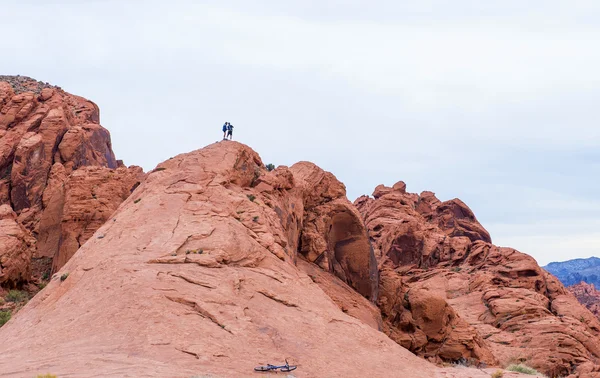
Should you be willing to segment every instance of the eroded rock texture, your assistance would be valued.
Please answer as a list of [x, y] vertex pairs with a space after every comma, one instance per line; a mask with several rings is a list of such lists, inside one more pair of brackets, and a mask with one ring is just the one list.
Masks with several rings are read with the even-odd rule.
[[30, 272], [30, 263], [33, 251], [34, 241], [26, 229], [17, 222], [17, 216], [9, 205], [0, 205], [0, 281], [6, 285], [11, 287], [27, 278]]
[[470, 209], [460, 200], [441, 202], [430, 191], [417, 195], [406, 192], [404, 183], [398, 183], [392, 188], [381, 186], [376, 189], [372, 198], [363, 196], [355, 202], [366, 223], [380, 268], [379, 298], [377, 303], [382, 313], [384, 332], [399, 343], [419, 355], [432, 359], [454, 360], [459, 358], [490, 364], [498, 362], [502, 365], [521, 361], [537, 368], [552, 376], [566, 376], [570, 374], [588, 374], [596, 368], [600, 351], [599, 335], [600, 323], [591, 313], [577, 303], [576, 298], [567, 291], [557, 279], [540, 268], [533, 258], [510, 248], [501, 248], [490, 244], [490, 236], [478, 222]]
[[[26, 235], [39, 242], [29, 244], [22, 249], [23, 261], [32, 256], [31, 249], [34, 257], [56, 258], [55, 267], [62, 265], [85, 238], [105, 221], [141, 177], [141, 172], [137, 167], [126, 173], [127, 168], [119, 168], [114, 156], [108, 131], [99, 125], [99, 109], [93, 102], [67, 93], [60, 89], [25, 77], [1, 76], [0, 81], [0, 184], [0, 205], [7, 205], [15, 212], [18, 224], [24, 227]], [[98, 184], [98, 176], [111, 177], [137, 177], [137, 179], [117, 179], [110, 184], [112, 190]], [[21, 263], [17, 266], [3, 267], [21, 271], [18, 276], [21, 282], [29, 279], [29, 267]], [[94, 198], [91, 192], [93, 187], [99, 190], [99, 197]], [[85, 201], [89, 207], [85, 212], [80, 208]], [[90, 173], [90, 178], [81, 176]], [[63, 244], [62, 236], [67, 236]], [[88, 170], [93, 166], [97, 170]], [[0, 278], [1, 285], [4, 279]]]
[[595, 284], [588, 284], [584, 282], [580, 282], [579, 284], [573, 285], [568, 287], [568, 289], [578, 300], [582, 304], [591, 312], [598, 317], [600, 317], [600, 291], [596, 289]]
[[[415, 356], [380, 332], [382, 324], [378, 309], [356, 290], [375, 301], [378, 286], [371, 265], [375, 260], [359, 215], [344, 195], [345, 189], [334, 177], [308, 162], [267, 172], [256, 152], [241, 144], [227, 140], [161, 163], [120, 207], [60, 270], [50, 284], [0, 330], [0, 364], [10, 376], [30, 376], [42, 369], [61, 375], [96, 376], [184, 376], [205, 375], [229, 377], [251, 376], [256, 365], [288, 361], [299, 366], [298, 376], [314, 377], [389, 376], [419, 378], [440, 376], [436, 367]], [[52, 348], [38, 341], [51, 340]], [[69, 272], [64, 282], [59, 278]]]
[[[450, 361], [467, 363], [481, 368], [521, 361], [545, 371], [551, 376], [595, 377], [597, 368], [599, 322], [593, 315], [579, 305], [557, 280], [540, 269], [530, 256], [492, 245], [488, 234], [465, 204], [458, 200], [441, 202], [431, 193], [407, 194], [404, 184], [377, 188], [373, 198], [361, 197], [354, 206], [345, 197], [345, 188], [333, 175], [306, 161], [268, 172], [256, 152], [237, 142], [225, 141], [168, 160], [152, 170], [130, 196], [140, 171], [86, 166], [69, 173], [64, 163], [53, 163], [42, 199], [42, 208], [57, 216], [43, 216], [39, 222], [40, 240], [37, 252], [40, 256], [62, 247], [79, 250], [70, 259], [56, 260], [58, 271], [47, 287], [0, 330], [0, 366], [7, 367], [7, 376], [31, 376], [43, 369], [62, 375], [95, 376], [190, 376], [194, 375], [245, 376], [257, 365], [287, 360], [300, 366], [298, 373], [310, 377], [386, 376], [395, 377], [487, 377], [495, 370], [440, 369], [405, 350], [435, 362]], [[120, 206], [101, 226], [105, 207]], [[9, 222], [17, 217], [6, 205]], [[52, 348], [39, 342], [50, 339]]]

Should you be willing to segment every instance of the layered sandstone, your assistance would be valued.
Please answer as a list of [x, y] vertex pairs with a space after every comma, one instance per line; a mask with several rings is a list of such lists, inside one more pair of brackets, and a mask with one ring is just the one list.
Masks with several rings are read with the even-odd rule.
[[503, 248], [492, 245], [488, 234], [465, 204], [458, 200], [441, 202], [430, 191], [419, 195], [406, 192], [404, 183], [398, 183], [391, 188], [382, 186], [376, 188], [372, 198], [363, 196], [355, 202], [365, 221], [380, 268], [379, 298], [377, 304], [381, 310], [384, 330], [391, 338], [417, 354], [430, 359], [440, 358], [444, 360], [462, 358], [478, 363], [498, 363], [524, 362], [541, 370], [553, 377], [595, 371], [600, 355], [600, 322], [588, 311], [578, 304], [576, 298], [567, 291], [557, 279], [540, 268], [533, 258], [510, 248]]
[[[431, 215], [421, 225], [423, 239], [390, 237], [392, 230], [410, 233], [402, 224], [411, 221], [390, 206], [378, 214], [377, 231], [370, 231], [374, 249], [359, 211], [346, 199], [344, 186], [331, 174], [306, 161], [268, 172], [255, 152], [240, 143], [225, 141], [168, 160], [155, 168], [99, 229], [65, 225], [67, 230], [76, 230], [73, 237], [52, 219], [42, 218], [45, 245], [51, 249], [57, 232], [82, 244], [72, 258], [53, 276], [51, 282], [0, 330], [0, 364], [6, 377], [32, 376], [49, 371], [59, 376], [188, 376], [237, 377], [254, 375], [253, 366], [287, 360], [298, 366], [294, 377], [356, 377], [360, 376], [487, 378], [496, 368], [486, 370], [482, 363], [497, 364], [494, 350], [464, 310], [448, 299], [442, 281], [452, 277], [433, 256], [420, 269], [408, 268], [404, 252], [409, 245], [434, 245], [425, 239], [435, 234], [438, 238], [483, 244], [487, 234], [461, 202], [440, 207], [431, 194], [421, 209]], [[112, 180], [134, 181], [125, 169], [108, 179], [103, 168], [81, 168], [76, 171], [89, 181], [84, 190], [60, 190], [64, 168], [53, 166], [47, 196], [63, 200], [44, 202], [48, 208], [62, 208], [74, 222], [84, 216], [94, 199], [128, 195], [126, 191], [105, 190]], [[402, 345], [431, 360], [455, 362], [458, 366], [479, 364], [481, 369], [439, 368], [411, 354]], [[360, 210], [388, 201], [396, 192], [392, 190], [375, 200], [362, 198]], [[504, 377], [519, 377], [516, 373], [504, 372]], [[394, 250], [384, 252], [383, 243]]]
[[11, 287], [27, 278], [30, 272], [30, 262], [33, 252], [34, 241], [26, 229], [17, 222], [17, 216], [9, 205], [0, 205], [0, 230], [3, 230], [0, 234], [0, 244], [2, 247], [0, 250], [0, 281]]
[[568, 287], [568, 289], [578, 300], [582, 304], [591, 312], [598, 317], [600, 317], [600, 291], [596, 289], [594, 284], [588, 284], [584, 282], [580, 282], [579, 284], [573, 285]]
[[[373, 253], [366, 240], [366, 231], [351, 203], [346, 200], [343, 186], [334, 177], [311, 164], [301, 163], [290, 168], [280, 167], [268, 173], [255, 151], [235, 142], [222, 142], [188, 154], [180, 155], [159, 165], [111, 217], [56, 274], [46, 288], [0, 330], [0, 363], [6, 376], [24, 376], [49, 371], [56, 375], [99, 376], [187, 376], [207, 374], [225, 377], [251, 376], [255, 365], [288, 361], [299, 366], [295, 374], [303, 377], [396, 376], [421, 378], [435, 376], [440, 372], [378, 331], [381, 322], [377, 308], [355, 290], [375, 300], [378, 282], [372, 274]], [[51, 340], [52, 348], [38, 340]], [[309, 190], [309, 185], [321, 191]]]
[[[23, 262], [33, 257], [53, 259], [55, 268], [61, 267], [96, 228], [103, 224], [143, 177], [140, 168], [119, 168], [111, 147], [110, 134], [99, 123], [99, 110], [94, 102], [66, 93], [62, 89], [21, 76], [0, 76], [0, 190], [0, 205], [9, 206], [16, 215], [16, 223], [23, 228], [28, 241], [18, 250], [12, 245], [11, 257], [3, 260], [3, 269], [15, 272], [9, 279], [7, 275], [0, 275], [0, 284], [19, 283], [29, 280], [30, 265]], [[11, 225], [0, 227], [0, 238], [8, 238], [11, 234]]]

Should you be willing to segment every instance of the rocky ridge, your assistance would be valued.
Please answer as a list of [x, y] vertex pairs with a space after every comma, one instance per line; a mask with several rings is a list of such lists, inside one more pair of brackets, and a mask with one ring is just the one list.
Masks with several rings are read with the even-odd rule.
[[[552, 377], [599, 377], [598, 321], [552, 276], [540, 269], [532, 258], [509, 248], [496, 247], [471, 210], [461, 200], [439, 201], [432, 192], [407, 193], [405, 183], [377, 187], [372, 197], [363, 196], [353, 204], [348, 201], [343, 183], [308, 161], [267, 171], [257, 153], [240, 143], [225, 141], [167, 160], [146, 176], [138, 167], [127, 168], [113, 158], [109, 133], [99, 125], [99, 110], [92, 102], [26, 78], [0, 80], [0, 134], [5, 142], [0, 148], [0, 283], [11, 288], [36, 279], [45, 268], [55, 272], [49, 284], [0, 330], [0, 365], [5, 376], [27, 376], [50, 371], [58, 375], [99, 376], [186, 376], [194, 374], [245, 376], [258, 364], [288, 359], [299, 366], [298, 376], [326, 376], [487, 377], [498, 367], [517, 361], [536, 367]], [[441, 369], [414, 356], [408, 350], [432, 362], [475, 366], [480, 369]], [[51, 340], [51, 349], [39, 340]]]
[[539, 267], [533, 258], [513, 249], [493, 246], [489, 236], [466, 205], [459, 200], [441, 202], [430, 192], [418, 194], [407, 193], [405, 183], [400, 182], [392, 187], [378, 186], [371, 197], [363, 196], [354, 203], [364, 218], [379, 266], [380, 278], [378, 305], [381, 311], [384, 332], [404, 347], [430, 360], [453, 360], [462, 358], [477, 363], [504, 365], [517, 361], [535, 367], [550, 376], [598, 376], [600, 322], [576, 300], [556, 278]]
[[[354, 207], [345, 197], [344, 187], [330, 174], [307, 162], [267, 172], [257, 154], [237, 142], [222, 142], [191, 153], [178, 156], [159, 165], [113, 215], [114, 220], [104, 224], [60, 270], [44, 290], [31, 300], [0, 332], [0, 363], [7, 377], [37, 374], [42, 369], [61, 376], [75, 373], [79, 376], [189, 376], [199, 374], [227, 377], [249, 376], [256, 365], [287, 359], [298, 367], [298, 377], [342, 377], [363, 375], [417, 377], [452, 376], [418, 358], [379, 331], [378, 311], [365, 296], [374, 296], [377, 280], [370, 274], [373, 252], [366, 241], [367, 234]], [[38, 342], [52, 339], [52, 349]]]
[[24, 92], [32, 92], [35, 94], [39, 95], [43, 89], [54, 89], [61, 90], [61, 88], [50, 84], [46, 82], [42, 82], [31, 78], [26, 76], [16, 75], [0, 75], [0, 82], [5, 82], [10, 84], [15, 94], [20, 94]]
[[[345, 198], [345, 187], [331, 174], [306, 161], [268, 172], [256, 152], [237, 142], [222, 142], [169, 160], [159, 165], [133, 193], [56, 274], [45, 289], [32, 299], [0, 332], [0, 364], [8, 377], [36, 374], [43, 368], [59, 375], [101, 376], [146, 375], [151, 376], [209, 374], [223, 377], [248, 375], [255, 365], [286, 359], [299, 366], [298, 376], [319, 377], [326, 371], [328, 376], [489, 377], [499, 362], [497, 351], [465, 309], [479, 298], [472, 293], [462, 307], [445, 296], [443, 281], [455, 272], [440, 271], [435, 253], [426, 259], [421, 251], [403, 251], [404, 241], [389, 237], [408, 219], [387, 206], [378, 207], [390, 216], [384, 221], [374, 202], [391, 205], [408, 201], [394, 196], [419, 197], [400, 191], [403, 186], [377, 188], [375, 199], [361, 198], [357, 208]], [[466, 246], [471, 239], [490, 238], [461, 202], [442, 205], [427, 193], [414, 216], [429, 213], [422, 236], [460, 241]], [[478, 369], [439, 368], [409, 353], [403, 346], [434, 362], [479, 365]], [[507, 311], [500, 303], [513, 294], [498, 288], [499, 297], [486, 296], [496, 312]], [[415, 257], [421, 253], [419, 272], [393, 264], [402, 262], [405, 255]], [[501, 323], [491, 323], [484, 330], [495, 335], [503, 332]], [[44, 338], [52, 341], [52, 349], [37, 342]], [[384, 254], [385, 239], [394, 247]], [[464, 279], [457, 279], [452, 285], [463, 287]], [[35, 360], [26, 359], [24, 354], [37, 356]], [[394, 256], [391, 264], [383, 256]]]
[[57, 87], [22, 76], [0, 76], [0, 186], [0, 204], [1, 208], [0, 239], [3, 243], [0, 252], [0, 285], [7, 287], [19, 286], [29, 281], [37, 282], [62, 266], [100, 225], [104, 223], [143, 178], [143, 171], [137, 167], [125, 168], [114, 156], [108, 131], [99, 125], [99, 109], [93, 102], [67, 93]]
[[600, 318], [600, 291], [596, 289], [595, 284], [588, 284], [584, 282], [580, 282], [579, 284], [573, 285], [567, 288], [578, 300], [582, 304], [591, 312], [595, 315]]

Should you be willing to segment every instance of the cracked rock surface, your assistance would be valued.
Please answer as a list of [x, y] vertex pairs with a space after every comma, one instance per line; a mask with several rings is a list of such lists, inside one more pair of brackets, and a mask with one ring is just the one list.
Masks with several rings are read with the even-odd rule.
[[[354, 290], [364, 290], [367, 297], [377, 291], [369, 275], [372, 250], [359, 240], [366, 237], [366, 230], [355, 223], [351, 204], [345, 198], [345, 189], [333, 176], [307, 164], [267, 172], [256, 152], [236, 142], [222, 142], [194, 152], [180, 155], [159, 165], [96, 233], [74, 255], [43, 290], [0, 331], [0, 362], [4, 376], [15, 377], [49, 371], [60, 376], [72, 374], [79, 376], [188, 376], [206, 374], [225, 377], [251, 376], [255, 365], [283, 362], [285, 358], [298, 367], [297, 377], [342, 377], [368, 375], [388, 377], [391, 371], [404, 377], [434, 377], [438, 369], [410, 353], [377, 329], [379, 320], [373, 305]], [[352, 308], [344, 310], [322, 290], [318, 282], [354, 301], [343, 301]], [[305, 184], [322, 187], [323, 197], [313, 193], [307, 198]], [[316, 273], [296, 266], [298, 260], [320, 270]], [[302, 237], [306, 221], [314, 225], [306, 229], [311, 235]], [[318, 255], [321, 268], [309, 260]], [[68, 276], [63, 282], [59, 277], [68, 272]], [[42, 342], [51, 339], [52, 347]]]

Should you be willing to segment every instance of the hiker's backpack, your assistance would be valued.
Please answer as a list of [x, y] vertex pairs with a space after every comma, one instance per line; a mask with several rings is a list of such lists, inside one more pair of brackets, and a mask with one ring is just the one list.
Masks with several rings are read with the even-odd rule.
[[228, 127], [226, 122], [223, 126], [223, 127], [222, 131], [225, 132], [228, 130]]

